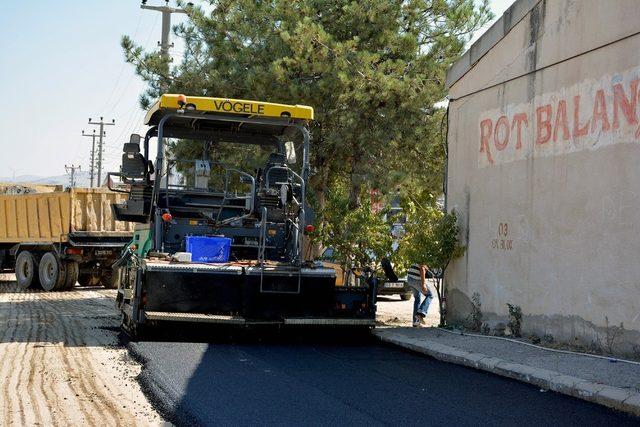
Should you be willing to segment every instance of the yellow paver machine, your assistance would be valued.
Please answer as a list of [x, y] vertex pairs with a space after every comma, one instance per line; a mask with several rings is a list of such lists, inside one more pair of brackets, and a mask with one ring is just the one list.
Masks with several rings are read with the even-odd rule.
[[[314, 325], [369, 328], [375, 324], [376, 280], [361, 281], [361, 286], [336, 286], [336, 270], [303, 258], [305, 235], [314, 228], [308, 221], [309, 208], [306, 203], [310, 142], [308, 124], [313, 118], [313, 109], [306, 106], [168, 94], [161, 97], [148, 112], [145, 122], [150, 128], [144, 137], [134, 135], [124, 147], [122, 171], [110, 174], [111, 189], [128, 193], [127, 202], [114, 205], [114, 213], [117, 219], [137, 222], [133, 242], [116, 265], [122, 271], [118, 302], [123, 314], [123, 326], [133, 335], [139, 334], [146, 326], [163, 322], [201, 322], [238, 325], [274, 324], [279, 325]], [[155, 139], [155, 162], [151, 161], [151, 143]]]

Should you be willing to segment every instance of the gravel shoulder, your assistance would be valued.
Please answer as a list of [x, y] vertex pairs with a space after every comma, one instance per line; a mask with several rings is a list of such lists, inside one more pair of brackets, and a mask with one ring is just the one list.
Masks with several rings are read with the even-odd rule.
[[162, 425], [164, 421], [145, 397], [136, 379], [142, 367], [129, 357], [127, 349], [120, 341], [118, 317], [113, 304], [115, 294], [113, 290], [77, 288], [72, 291], [49, 293], [33, 290], [24, 292], [17, 289], [12, 275], [0, 275], [0, 323], [4, 326], [0, 331], [0, 385], [3, 398], [0, 402], [0, 425]]

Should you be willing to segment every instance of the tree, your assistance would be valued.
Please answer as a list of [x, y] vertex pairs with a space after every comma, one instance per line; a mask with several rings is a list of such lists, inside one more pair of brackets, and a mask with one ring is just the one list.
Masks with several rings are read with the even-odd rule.
[[198, 95], [242, 98], [313, 105], [317, 118], [311, 125], [313, 139], [311, 188], [320, 211], [324, 210], [329, 184], [341, 180], [348, 182], [349, 208], [361, 206], [363, 189], [376, 188], [386, 191], [403, 182], [418, 183], [433, 192], [441, 186], [444, 155], [438, 133], [443, 111], [433, 106], [445, 96], [444, 82], [446, 70], [458, 58], [471, 34], [491, 18], [486, 0], [298, 0], [211, 0], [189, 9], [189, 21], [174, 28], [175, 34], [185, 40], [185, 50], [182, 62], [172, 67], [155, 52], [147, 52], [125, 35], [122, 40], [126, 60], [135, 65], [137, 74], [150, 85], [141, 98], [142, 107], [148, 107], [151, 99], [156, 98], [162, 85], [168, 85], [171, 92]]
[[417, 194], [411, 194], [405, 199], [403, 208], [407, 216], [407, 221], [405, 225], [405, 233], [400, 244], [399, 255], [405, 264], [414, 263], [427, 265], [429, 269], [434, 275], [434, 285], [436, 290], [440, 312], [440, 325], [445, 325], [445, 292], [443, 278], [445, 272], [451, 261], [463, 255], [466, 248], [459, 243], [459, 230], [455, 211], [445, 212], [437, 205], [435, 197], [427, 192], [421, 192]]
[[335, 183], [329, 191], [326, 210], [319, 213], [324, 217], [324, 221], [312, 237], [321, 242], [323, 246], [334, 248], [334, 258], [342, 267], [344, 271], [348, 271], [352, 268], [362, 268], [371, 266], [374, 270], [378, 268], [380, 260], [391, 252], [392, 244], [391, 226], [386, 219], [385, 211], [375, 212], [371, 207], [370, 198], [363, 198], [360, 206], [356, 208], [350, 208], [347, 187], [346, 183]]

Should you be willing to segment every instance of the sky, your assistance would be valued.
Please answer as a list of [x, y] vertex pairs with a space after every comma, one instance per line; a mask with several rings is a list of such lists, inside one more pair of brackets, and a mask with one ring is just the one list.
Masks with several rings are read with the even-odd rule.
[[[0, 93], [5, 101], [0, 117], [0, 177], [27, 175], [48, 176], [64, 175], [64, 165], [81, 165], [83, 171], [88, 170], [91, 142], [91, 138], [81, 136], [81, 130], [91, 133], [95, 127], [87, 123], [89, 118], [98, 120], [101, 115], [106, 122], [115, 119], [115, 126], [106, 126], [104, 171], [116, 171], [120, 162], [122, 145], [131, 133], [144, 133], [145, 127], [142, 123], [144, 113], [139, 106], [138, 99], [145, 86], [135, 74], [132, 66], [125, 63], [120, 41], [121, 35], [129, 35], [138, 43], [150, 49], [157, 49], [161, 26], [161, 13], [141, 9], [139, 0], [31, 0], [3, 2], [0, 23], [3, 35], [0, 39]], [[492, 0], [492, 10], [498, 19], [514, 0]], [[170, 51], [176, 62], [182, 57], [183, 44], [172, 34], [175, 47]], [[174, 14], [172, 20], [173, 26], [186, 18], [184, 14]], [[149, 5], [165, 4], [163, 0], [148, 0]], [[489, 28], [489, 23], [474, 35], [474, 39]]]

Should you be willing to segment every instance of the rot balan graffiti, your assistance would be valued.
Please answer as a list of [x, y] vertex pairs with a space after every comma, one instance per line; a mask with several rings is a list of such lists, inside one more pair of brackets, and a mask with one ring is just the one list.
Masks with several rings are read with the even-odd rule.
[[640, 73], [638, 69], [627, 72], [604, 76], [599, 80], [590, 79], [558, 91], [537, 96], [529, 103], [508, 106], [502, 110], [487, 111], [479, 119], [479, 148], [478, 165], [484, 167], [534, 157], [551, 156], [586, 150], [593, 150], [613, 144], [637, 141], [640, 137], [640, 131], [637, 108], [640, 82]]

